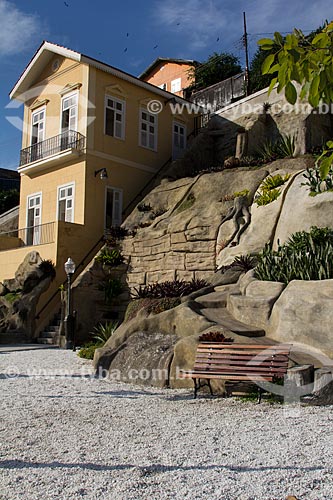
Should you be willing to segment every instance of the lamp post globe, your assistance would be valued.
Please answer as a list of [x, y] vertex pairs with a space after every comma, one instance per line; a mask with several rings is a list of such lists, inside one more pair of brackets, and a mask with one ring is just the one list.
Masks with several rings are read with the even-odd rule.
[[66, 340], [65, 349], [71, 349], [75, 350], [74, 335], [75, 326], [74, 323], [74, 317], [72, 313], [71, 295], [71, 279], [76, 267], [74, 261], [69, 257], [67, 261], [66, 261], [64, 265], [65, 271], [67, 275], [67, 299], [66, 316], [64, 321], [65, 327], [65, 336]]

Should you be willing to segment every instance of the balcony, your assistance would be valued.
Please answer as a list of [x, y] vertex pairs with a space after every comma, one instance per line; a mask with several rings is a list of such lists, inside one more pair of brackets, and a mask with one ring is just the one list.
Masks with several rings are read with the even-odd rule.
[[9, 232], [3, 233], [0, 234], [0, 251], [22, 247], [40, 245], [44, 245], [55, 242], [55, 222], [54, 222], [33, 226], [21, 229], [13, 230]]
[[29, 171], [32, 167], [35, 172], [37, 166], [52, 166], [49, 164], [55, 164], [61, 162], [68, 157], [81, 154], [85, 147], [85, 137], [77, 131], [68, 131], [58, 135], [37, 143], [20, 151], [20, 165], [18, 171], [23, 172]]

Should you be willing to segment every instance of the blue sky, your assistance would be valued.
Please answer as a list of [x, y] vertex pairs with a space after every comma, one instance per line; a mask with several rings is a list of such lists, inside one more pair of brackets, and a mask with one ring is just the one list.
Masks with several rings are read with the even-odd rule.
[[316, 28], [326, 19], [331, 20], [333, 16], [333, 0], [313, 0], [305, 4], [304, 0], [123, 0], [65, 0], [0, 0], [0, 167], [16, 169], [18, 160], [21, 133], [5, 119], [14, 112], [5, 108], [8, 103], [8, 94], [43, 39], [58, 43], [106, 62], [135, 75], [140, 74], [157, 56], [204, 60], [215, 51], [229, 51], [240, 57], [243, 63], [243, 55], [240, 43], [243, 26], [242, 12], [246, 10], [250, 43], [250, 56], [256, 51], [256, 41], [262, 33], [277, 31], [287, 32], [297, 27], [307, 31]]

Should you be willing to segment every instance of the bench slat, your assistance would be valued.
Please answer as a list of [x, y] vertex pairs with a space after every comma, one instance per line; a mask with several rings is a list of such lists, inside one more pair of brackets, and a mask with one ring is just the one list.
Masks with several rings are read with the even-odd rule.
[[260, 354], [254, 355], [253, 353], [245, 354], [247, 353], [237, 354], [232, 353], [232, 354], [208, 351], [209, 352], [200, 352], [196, 354], [196, 359], [207, 358], [211, 358], [223, 360], [226, 359], [246, 360], [250, 359], [262, 360], [266, 361], [270, 359], [279, 360], [283, 360], [288, 359], [288, 356], [283, 354], [272, 354], [274, 355]]
[[256, 365], [265, 366], [278, 365], [285, 366], [289, 363], [287, 359], [283, 360], [277, 360], [273, 359], [269, 360], [258, 360], [254, 359], [244, 360], [240, 360], [233, 358], [226, 358], [222, 360], [214, 358], [197, 358], [194, 363], [218, 364], [222, 366], [226, 364], [230, 364], [248, 366], [252, 366]]

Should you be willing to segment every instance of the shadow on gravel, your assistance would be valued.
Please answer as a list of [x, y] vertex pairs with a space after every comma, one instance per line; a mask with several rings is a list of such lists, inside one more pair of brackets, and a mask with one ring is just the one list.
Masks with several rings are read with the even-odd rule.
[[131, 399], [135, 398], [135, 399], [140, 396], [158, 396], [159, 394], [153, 392], [145, 391], [132, 391], [120, 390], [118, 391], [94, 392], [94, 394], [104, 396], [110, 396], [114, 398], [131, 398]]
[[24, 469], [28, 468], [37, 469], [55, 469], [59, 468], [70, 469], [79, 469], [99, 471], [117, 471], [133, 469], [138, 470], [144, 475], [159, 473], [164, 473], [176, 471], [199, 471], [224, 470], [241, 473], [275, 471], [288, 471], [311, 472], [327, 470], [327, 468], [320, 466], [298, 467], [294, 465], [281, 467], [277, 466], [247, 467], [220, 465], [215, 464], [209, 465], [181, 466], [177, 466], [158, 464], [140, 467], [136, 465], [126, 464], [115, 465], [111, 466], [91, 463], [64, 463], [55, 461], [50, 463], [36, 462], [30, 462], [19, 460], [0, 461], [0, 469]]

